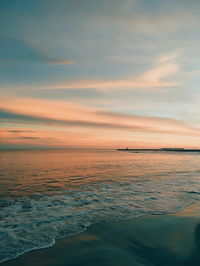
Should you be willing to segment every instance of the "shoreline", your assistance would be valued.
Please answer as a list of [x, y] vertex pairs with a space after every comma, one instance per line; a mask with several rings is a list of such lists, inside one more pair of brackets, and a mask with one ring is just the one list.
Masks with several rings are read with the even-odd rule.
[[200, 203], [198, 202], [183, 210], [172, 214], [166, 214], [146, 215], [127, 220], [103, 223], [91, 225], [83, 232], [64, 238], [56, 240], [56, 242], [53, 246], [28, 252], [15, 258], [1, 263], [2, 266], [48, 265], [52, 266], [73, 265], [133, 265], [199, 265], [200, 257]]

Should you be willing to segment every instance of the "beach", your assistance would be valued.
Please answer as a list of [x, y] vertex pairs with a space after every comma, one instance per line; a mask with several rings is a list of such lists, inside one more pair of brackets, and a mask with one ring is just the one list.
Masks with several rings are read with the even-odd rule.
[[0, 0], [1, 27], [0, 32], [0, 80], [0, 240], [0, 266], [200, 266], [200, 121], [199, 56], [200, 0], [183, 1], [177, 0], [30, 0]]
[[76, 235], [62, 239], [56, 241], [55, 245], [49, 248], [37, 250], [22, 255], [15, 259], [2, 263], [2, 266], [23, 266], [27, 265], [34, 266], [41, 266], [46, 265], [55, 266], [74, 265], [78, 266], [95, 265], [129, 266], [134, 265], [138, 266], [143, 265], [199, 265], [200, 259], [200, 204], [196, 203], [182, 211], [177, 213], [164, 215], [147, 215], [133, 219], [117, 222], [112, 222], [96, 224], [91, 226], [85, 231]]

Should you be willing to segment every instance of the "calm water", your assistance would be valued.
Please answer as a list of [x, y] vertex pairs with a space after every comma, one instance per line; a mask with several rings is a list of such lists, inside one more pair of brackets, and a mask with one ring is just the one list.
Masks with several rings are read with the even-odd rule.
[[200, 199], [200, 153], [172, 153], [168, 152], [158, 153], [137, 153], [114, 151], [9, 151], [0, 153], [1, 172], [0, 177], [0, 258], [1, 262], [19, 255], [27, 251], [53, 245], [56, 239], [80, 232], [91, 224], [99, 222], [121, 220], [148, 214], [175, 212]]

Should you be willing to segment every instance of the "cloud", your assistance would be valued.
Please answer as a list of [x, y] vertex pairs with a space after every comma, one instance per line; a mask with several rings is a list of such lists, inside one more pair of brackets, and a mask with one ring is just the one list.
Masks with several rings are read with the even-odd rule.
[[95, 89], [99, 90], [114, 89], [136, 89], [140, 88], [147, 89], [153, 89], [160, 88], [177, 86], [178, 85], [175, 81], [171, 81], [171, 77], [178, 73], [179, 69], [176, 63], [172, 62], [168, 62], [175, 58], [171, 56], [167, 58], [161, 58], [159, 64], [147, 71], [142, 74], [132, 78], [112, 80], [113, 79], [107, 80], [82, 80], [67, 82], [61, 85], [58, 85], [42, 87], [42, 89], [61, 89], [65, 90], [72, 89]]
[[23, 136], [18, 137], [21, 139], [26, 139], [30, 140], [41, 139], [39, 137], [35, 137]]
[[[32, 131], [28, 130], [30, 131], [26, 130], [6, 130], [7, 132], [14, 133], [28, 133], [32, 132], [31, 133], [35, 131]], [[0, 119], [2, 115], [2, 114], [1, 112], [0, 115]], [[6, 115], [6, 113], [3, 114]]]
[[[151, 132], [151, 128], [146, 126], [138, 125], [132, 125], [116, 123], [113, 123], [109, 121], [106, 121], [106, 116], [105, 118], [105, 122], [97, 121], [88, 121], [80, 119], [77, 116], [77, 120], [67, 119], [63, 119], [38, 116], [32, 116], [19, 114], [0, 110], [0, 117], [5, 117], [3, 121], [12, 121], [14, 118], [16, 123], [25, 123], [27, 124], [32, 123], [49, 125], [60, 126], [74, 126], [90, 128], [94, 128], [111, 129], [130, 130], [143, 131], [150, 130]], [[7, 132], [12, 132], [13, 134], [13, 131], [9, 131]]]
[[69, 103], [68, 102], [60, 101], [45, 100], [25, 98], [8, 98], [4, 97], [0, 105], [1, 112], [0, 117], [3, 123], [7, 123], [7, 122], [19, 124], [30, 124], [50, 126], [74, 128], [77, 127], [82, 128], [82, 130], [91, 129], [113, 130], [117, 132], [122, 131], [163, 133], [167, 134], [184, 135], [200, 136], [200, 132], [198, 128], [193, 127], [182, 122], [174, 119], [155, 117], [150, 117], [134, 115], [128, 115], [119, 113], [109, 112], [99, 109], [93, 107]]
[[51, 56], [42, 51], [30, 42], [22, 40], [5, 37], [1, 37], [0, 40], [1, 44], [0, 53], [0, 63], [12, 63], [33, 62], [38, 62], [55, 65], [61, 65], [72, 64], [74, 63], [70, 60], [63, 59], [59, 59], [53, 56]]
[[160, 64], [165, 63], [166, 63], [174, 61], [176, 58], [177, 60], [178, 54], [176, 53], [169, 53], [161, 55], [157, 60], [157, 63], [162, 63]]

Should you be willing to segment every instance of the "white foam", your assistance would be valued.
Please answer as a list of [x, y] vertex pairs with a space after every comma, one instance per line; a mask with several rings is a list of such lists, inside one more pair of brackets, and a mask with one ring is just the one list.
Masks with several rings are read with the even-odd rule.
[[54, 244], [56, 239], [75, 234], [84, 230], [91, 224], [106, 221], [121, 220], [152, 213], [168, 213], [180, 210], [197, 200], [200, 200], [200, 191], [193, 189], [198, 186], [199, 178], [194, 176], [192, 183], [190, 177], [185, 176], [179, 179], [165, 178], [149, 178], [133, 180], [129, 177], [129, 181], [116, 182], [91, 185], [83, 189], [61, 192], [61, 194], [50, 196], [39, 194], [12, 199], [5, 198], [0, 201], [0, 262], [17, 257], [19, 255], [31, 250], [50, 246]]

